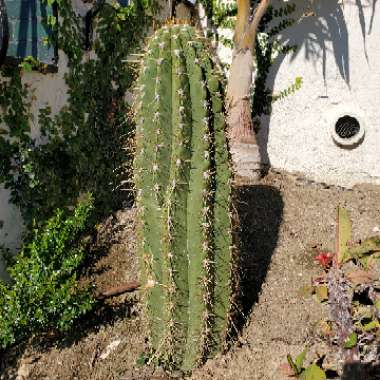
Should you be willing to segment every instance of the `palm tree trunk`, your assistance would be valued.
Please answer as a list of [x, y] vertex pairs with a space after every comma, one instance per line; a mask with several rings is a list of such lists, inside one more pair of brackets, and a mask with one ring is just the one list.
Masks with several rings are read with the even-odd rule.
[[237, 20], [234, 39], [234, 49], [228, 82], [226, 103], [228, 134], [231, 152], [235, 171], [238, 176], [252, 180], [259, 178], [261, 173], [261, 158], [256, 136], [253, 128], [251, 104], [252, 74], [253, 76], [253, 57], [258, 26], [269, 5], [270, 0], [261, 0], [254, 11], [252, 22], [251, 17], [250, 0], [237, 0], [238, 10]]

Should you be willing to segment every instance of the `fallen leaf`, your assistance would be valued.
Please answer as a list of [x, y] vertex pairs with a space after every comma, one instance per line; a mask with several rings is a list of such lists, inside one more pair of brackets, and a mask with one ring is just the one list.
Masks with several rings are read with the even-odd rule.
[[308, 353], [308, 348], [306, 347], [302, 352], [302, 353], [297, 356], [294, 363], [295, 363], [296, 367], [297, 367], [298, 373], [300, 373], [303, 367], [303, 364], [306, 357], [307, 351]]
[[323, 302], [328, 300], [328, 290], [327, 286], [323, 285], [319, 286], [318, 285], [315, 289], [315, 293], [317, 298], [319, 301], [319, 302]]
[[364, 270], [359, 269], [357, 270], [351, 271], [346, 274], [346, 277], [349, 281], [355, 285], [367, 284], [373, 282], [374, 278], [373, 274], [369, 272]]
[[352, 332], [345, 342], [344, 344], [344, 348], [349, 349], [350, 349], [356, 346], [358, 338], [357, 339], [357, 334], [354, 332]]
[[380, 328], [380, 324], [378, 320], [374, 320], [364, 325], [362, 329], [366, 332], [376, 329]]
[[380, 237], [378, 236], [374, 236], [376, 237], [371, 237], [362, 241], [360, 241], [354, 244], [349, 247], [349, 253], [350, 257], [355, 258], [361, 257], [368, 254], [378, 252], [380, 251]]
[[326, 380], [326, 375], [324, 371], [318, 366], [316, 364], [312, 364], [304, 370], [299, 378], [301, 380]]
[[325, 321], [326, 320], [321, 320], [318, 325], [318, 329], [321, 335], [325, 337], [330, 337], [333, 333], [332, 328], [329, 322]]
[[353, 308], [354, 316], [353, 314], [354, 319], [361, 321], [361, 320], [366, 319], [371, 319], [373, 316], [373, 314], [370, 307], [365, 306], [358, 306]]
[[298, 295], [301, 297], [306, 298], [312, 296], [315, 290], [313, 286], [309, 285], [304, 285], [306, 286], [302, 286], [298, 291]]

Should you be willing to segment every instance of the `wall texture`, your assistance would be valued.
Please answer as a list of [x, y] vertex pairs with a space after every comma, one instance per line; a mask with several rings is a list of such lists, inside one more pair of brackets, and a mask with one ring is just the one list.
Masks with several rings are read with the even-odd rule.
[[[22, 81], [30, 86], [31, 113], [33, 117], [31, 121], [32, 125], [32, 136], [38, 140], [40, 135], [37, 119], [38, 110], [48, 104], [52, 109], [53, 114], [57, 113], [66, 102], [67, 96], [67, 88], [63, 77], [67, 69], [66, 58], [62, 55], [59, 59], [58, 73], [52, 74], [24, 73]], [[21, 240], [22, 228], [22, 219], [18, 208], [9, 203], [9, 191], [0, 185], [0, 244], [14, 251], [16, 250]], [[0, 278], [4, 275], [0, 258]]]
[[[317, 0], [311, 8], [308, 1], [297, 1], [297, 18], [301, 16], [301, 20], [281, 34], [281, 40], [297, 47], [295, 54], [277, 57], [271, 70], [268, 84], [275, 94], [288, 87], [299, 75], [303, 80], [302, 87], [292, 95], [274, 103], [271, 116], [262, 119], [262, 129], [260, 133], [260, 142], [264, 160], [276, 168], [303, 173], [312, 179], [333, 184], [348, 186], [363, 182], [380, 184], [380, 66], [377, 64], [380, 58], [380, 10], [376, 9], [376, 0], [368, 0], [344, 1], [344, 7], [339, 0]], [[356, 116], [365, 128], [364, 142], [354, 149], [343, 149], [334, 143], [331, 132], [338, 118], [345, 115]], [[302, 13], [310, 16], [302, 18]]]

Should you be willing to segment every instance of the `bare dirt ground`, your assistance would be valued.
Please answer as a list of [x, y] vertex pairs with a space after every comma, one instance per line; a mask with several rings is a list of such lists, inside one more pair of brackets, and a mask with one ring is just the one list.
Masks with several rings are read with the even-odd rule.
[[[311, 298], [302, 297], [299, 290], [302, 286], [310, 284], [311, 278], [319, 274], [320, 270], [314, 262], [315, 248], [323, 248], [334, 251], [336, 220], [336, 208], [339, 203], [350, 211], [355, 238], [371, 236], [380, 226], [380, 187], [363, 185], [350, 189], [346, 189], [310, 182], [301, 177], [271, 171], [258, 185], [239, 188], [238, 210], [242, 227], [243, 257], [242, 289], [244, 294], [242, 316], [236, 323], [236, 329], [242, 333], [227, 353], [207, 362], [203, 367], [194, 371], [191, 379], [196, 380], [284, 380], [288, 379], [278, 368], [285, 362], [287, 354], [298, 355], [308, 344], [311, 348], [306, 360], [311, 361], [324, 354], [322, 346], [318, 344], [318, 323], [327, 313], [327, 308]], [[124, 295], [106, 302], [103, 308], [89, 319], [80, 321], [75, 329], [64, 337], [51, 336], [37, 337], [11, 350], [0, 360], [0, 380], [132, 380], [165, 379], [164, 374], [146, 365], [141, 365], [139, 359], [146, 346], [146, 330], [137, 295]], [[98, 288], [103, 289], [138, 278], [138, 267], [135, 255], [135, 210], [118, 211], [100, 227], [97, 245], [103, 253], [92, 268], [88, 270], [86, 281], [95, 281]], [[375, 369], [374, 379], [380, 379], [380, 370]], [[350, 380], [368, 380], [363, 377], [354, 377]]]

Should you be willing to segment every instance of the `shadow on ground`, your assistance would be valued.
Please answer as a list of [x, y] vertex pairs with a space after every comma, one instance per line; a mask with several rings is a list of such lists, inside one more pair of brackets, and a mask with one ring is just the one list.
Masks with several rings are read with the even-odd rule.
[[239, 286], [238, 293], [238, 298], [236, 304], [236, 312], [234, 317], [236, 330], [233, 335], [239, 334], [249, 318], [253, 306], [257, 301], [269, 267], [273, 253], [277, 246], [279, 231], [282, 221], [283, 211], [284, 205], [280, 191], [274, 187], [261, 185], [255, 185], [253, 186], [236, 186], [234, 195], [236, 212], [238, 219], [239, 230], [237, 232], [239, 244], [238, 281]]
[[[9, 380], [17, 378], [17, 370], [20, 366], [21, 360], [27, 351], [33, 346], [33, 355], [31, 362], [32, 364], [35, 356], [36, 361], [42, 355], [54, 347], [61, 349], [67, 348], [77, 344], [83, 339], [88, 336], [99, 331], [102, 326], [113, 326], [117, 321], [132, 318], [137, 315], [135, 306], [137, 301], [133, 298], [117, 304], [100, 303], [93, 313], [77, 320], [77, 321], [71, 330], [62, 333], [55, 331], [39, 335], [12, 347], [5, 353], [0, 353], [0, 378]], [[1, 377], [2, 375], [7, 377]]]
[[343, 374], [341, 380], [380, 380], [380, 365], [375, 365], [368, 363], [352, 362], [354, 363], [349, 363], [344, 365]]
[[[137, 314], [137, 298], [131, 295], [125, 296], [123, 296], [108, 300], [99, 300], [92, 312], [78, 319], [69, 331], [61, 332], [51, 329], [46, 333], [38, 334], [28, 340], [15, 345], [5, 351], [0, 351], [0, 379], [12, 380], [17, 378], [17, 371], [21, 364], [25, 361], [25, 357], [32, 355], [31, 363], [33, 363], [34, 357], [38, 358], [48, 352], [54, 347], [61, 349], [68, 348], [77, 344], [85, 338], [99, 331], [102, 327], [115, 325], [118, 321], [133, 319]], [[80, 282], [84, 287], [95, 283], [97, 278], [103, 274], [111, 273], [111, 281], [118, 281], [110, 264], [96, 265], [100, 260], [110, 255], [110, 250], [113, 244], [120, 244], [121, 242], [117, 235], [124, 226], [117, 222], [114, 216], [111, 215], [102, 222], [101, 226], [94, 235], [88, 237], [88, 248], [90, 253], [80, 269], [81, 278]]]

